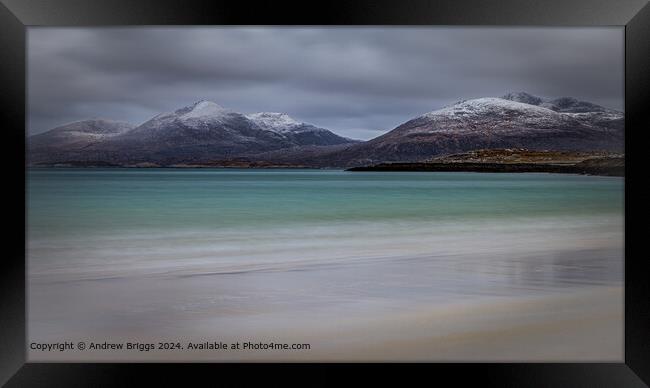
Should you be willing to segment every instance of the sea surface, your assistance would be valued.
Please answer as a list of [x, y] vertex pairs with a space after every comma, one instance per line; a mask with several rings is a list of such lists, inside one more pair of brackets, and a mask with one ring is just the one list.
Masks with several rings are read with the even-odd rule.
[[348, 172], [337, 170], [251, 169], [28, 169], [27, 174], [28, 337], [38, 341], [86, 338], [178, 338], [254, 338], [264, 330], [291, 330], [291, 326], [336, 326], [348, 319], [361, 320], [466, 302], [513, 300], [623, 285], [623, 178], [549, 174], [394, 172]]

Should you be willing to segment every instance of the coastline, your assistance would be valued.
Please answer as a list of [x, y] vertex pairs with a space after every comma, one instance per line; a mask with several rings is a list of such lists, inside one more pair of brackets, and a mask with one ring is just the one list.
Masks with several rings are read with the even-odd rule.
[[220, 160], [201, 162], [188, 162], [168, 164], [161, 164], [148, 162], [132, 163], [111, 163], [99, 160], [91, 161], [66, 161], [50, 163], [26, 164], [26, 169], [51, 168], [86, 168], [171, 169], [282, 169], [343, 170], [353, 172], [370, 172], [374, 171], [393, 172], [465, 172], [488, 173], [549, 173], [623, 177], [625, 173], [625, 159], [623, 154], [615, 154], [603, 152], [534, 151], [523, 149], [483, 149], [457, 154], [445, 155], [431, 159], [415, 162], [382, 162], [377, 164], [352, 166], [282, 163], [259, 160]]
[[372, 172], [376, 171], [387, 172], [464, 172], [487, 173], [536, 173], [569, 174], [601, 176], [624, 177], [624, 169], [597, 169], [577, 168], [573, 166], [557, 165], [523, 164], [511, 164], [485, 163], [481, 164], [467, 163], [454, 164], [450, 163], [388, 163], [376, 165], [346, 168], [342, 167], [285, 166], [230, 166], [208, 165], [136, 166], [106, 165], [89, 165], [85, 166], [71, 165], [26, 166], [26, 170], [51, 169], [143, 169], [162, 169], [171, 170], [176, 169], [180, 170], [189, 169], [205, 169], [234, 170], [238, 169], [253, 170], [275, 170], [279, 169], [302, 170], [340, 170], [352, 172]]
[[446, 155], [428, 160], [416, 162], [386, 162], [370, 165], [350, 168], [346, 171], [421, 171], [444, 172], [477, 172], [500, 173], [550, 173], [624, 177], [625, 169], [625, 159], [623, 154], [600, 152], [537, 151], [524, 149], [483, 149], [457, 154]]
[[204, 350], [129, 352], [92, 351], [56, 353], [30, 352], [30, 358], [162, 361], [166, 360], [333, 361], [433, 361], [543, 358], [547, 360], [610, 360], [619, 356], [622, 298], [600, 294], [606, 287], [621, 287], [623, 231], [621, 180], [558, 175], [384, 174], [354, 174], [341, 171], [167, 170], [42, 170], [28, 173], [28, 255], [28, 334], [32, 342], [87, 341], [100, 342], [265, 342], [311, 344], [310, 351], [275, 351], [219, 352]]
[[419, 172], [467, 172], [490, 173], [548, 173], [571, 174], [624, 177], [624, 166], [590, 166], [530, 163], [383, 163], [376, 165], [350, 168], [345, 171], [358, 172], [382, 171]]

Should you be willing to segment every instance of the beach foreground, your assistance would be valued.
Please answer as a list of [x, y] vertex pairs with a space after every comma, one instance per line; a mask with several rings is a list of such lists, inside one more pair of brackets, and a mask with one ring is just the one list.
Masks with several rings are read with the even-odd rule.
[[[573, 361], [622, 361], [623, 351], [623, 241], [622, 182], [621, 178], [541, 174], [405, 173], [286, 170], [266, 171], [224, 170], [40, 170], [31, 172], [28, 189], [28, 356], [31, 361]], [[44, 346], [69, 342], [67, 349], [44, 351]]]
[[[429, 362], [433, 361], [466, 362], [524, 362], [528, 361], [549, 362], [593, 361], [606, 362], [621, 362], [624, 356], [623, 341], [623, 292], [621, 287], [601, 287], [561, 296], [550, 296], [520, 300], [497, 300], [485, 303], [466, 303], [399, 314], [386, 314], [360, 319], [350, 319], [332, 316], [319, 321], [299, 322], [271, 330], [262, 327], [249, 336], [220, 336], [217, 342], [231, 345], [236, 342], [266, 343], [309, 344], [311, 349], [291, 350], [202, 350], [181, 351], [159, 350], [146, 351], [124, 350], [75, 350], [66, 352], [65, 359], [69, 361], [239, 361], [344, 361], [357, 362], [370, 361]], [[128, 337], [111, 336], [93, 339], [98, 343], [140, 342], [158, 345], [165, 338], [139, 333]], [[30, 351], [30, 361], [61, 361], [61, 353]], [[180, 342], [185, 348], [189, 342], [202, 345], [205, 339], [189, 335]], [[196, 324], [205, 328], [211, 326], [210, 317], [202, 317]], [[173, 344], [180, 339], [173, 337], [167, 340]], [[213, 326], [213, 331], [218, 332], [218, 328]]]

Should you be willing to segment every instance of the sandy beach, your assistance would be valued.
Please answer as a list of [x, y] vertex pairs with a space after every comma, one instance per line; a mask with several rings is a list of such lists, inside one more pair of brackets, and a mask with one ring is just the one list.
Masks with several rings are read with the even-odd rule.
[[[623, 355], [623, 251], [622, 182], [619, 178], [554, 175], [443, 173], [348, 173], [341, 171], [222, 171], [50, 170], [34, 173], [31, 179], [28, 250], [28, 332], [30, 361], [620, 361]], [[68, 343], [66, 351], [43, 351], [35, 347]], [[213, 349], [215, 344], [228, 344], [228, 349]]]
[[[599, 287], [561, 296], [529, 298], [525, 300], [501, 300], [445, 306], [400, 314], [370, 316], [365, 319], [349, 319], [331, 316], [329, 320], [307, 320], [282, 329], [258, 330], [253, 334], [232, 337], [220, 336], [217, 342], [231, 344], [235, 342], [309, 344], [311, 349], [291, 350], [200, 350], [184, 351], [162, 350], [145, 351], [127, 350], [67, 350], [64, 358], [69, 361], [239, 361], [271, 362], [276, 361], [330, 361], [467, 362], [564, 362], [581, 361], [620, 362], [623, 358], [623, 291], [621, 287]], [[31, 361], [61, 361], [61, 354], [57, 352], [44, 352], [31, 350], [29, 355]], [[111, 336], [104, 339], [111, 343], [128, 342], [157, 343], [161, 337], [145, 340], [146, 336], [139, 334], [130, 339]], [[189, 342], [197, 344], [204, 342], [202, 338], [186, 338], [180, 341], [185, 348]], [[202, 317], [198, 326], [210, 326], [210, 317]], [[103, 343], [102, 338], [95, 338], [94, 342]], [[169, 338], [170, 343], [176, 342], [179, 338]]]

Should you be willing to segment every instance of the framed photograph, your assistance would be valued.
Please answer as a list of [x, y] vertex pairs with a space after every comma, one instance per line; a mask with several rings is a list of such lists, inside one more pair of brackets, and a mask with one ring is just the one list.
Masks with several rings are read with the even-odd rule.
[[384, 383], [395, 365], [421, 373], [498, 386], [646, 386], [650, 380], [650, 311], [645, 257], [631, 246], [637, 230], [629, 226], [642, 210], [630, 201], [630, 159], [643, 141], [632, 141], [649, 126], [644, 110], [649, 95], [650, 8], [645, 1], [606, 2], [464, 1], [362, 2], [301, 5], [192, 1], [1, 1], [0, 16], [2, 96], [9, 218], [2, 278], [0, 381], [8, 386], [90, 386], [185, 381], [187, 374], [241, 378], [270, 376], [281, 385], [281, 373], [307, 372], [315, 384], [328, 382], [324, 374], [354, 366]]

